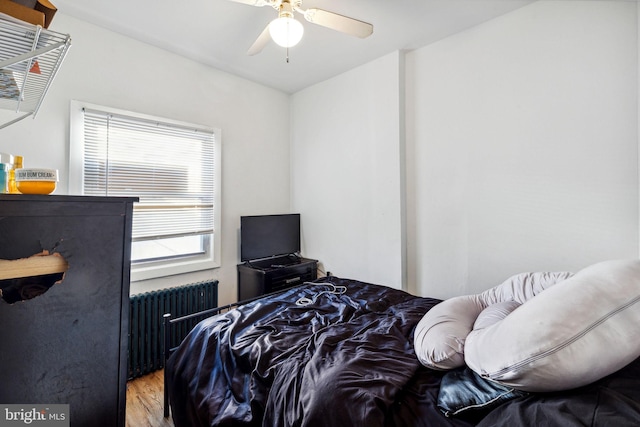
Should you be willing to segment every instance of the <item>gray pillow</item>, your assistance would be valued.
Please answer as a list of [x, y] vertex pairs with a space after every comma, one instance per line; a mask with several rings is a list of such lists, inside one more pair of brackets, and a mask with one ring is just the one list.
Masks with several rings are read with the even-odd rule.
[[446, 300], [436, 305], [426, 313], [417, 325], [414, 336], [414, 345], [416, 354], [421, 363], [430, 368], [438, 370], [447, 370], [464, 366], [464, 351], [465, 341], [468, 335], [473, 329], [478, 316], [489, 306], [502, 302], [516, 302], [521, 304], [547, 288], [570, 277], [572, 273], [566, 272], [536, 272], [534, 273], [522, 273], [511, 277], [501, 284], [480, 294], [454, 297]]
[[464, 352], [466, 364], [481, 376], [506, 386], [521, 390], [536, 392], [567, 390], [591, 383], [622, 368], [640, 356], [640, 338], [637, 331], [640, 320], [640, 259], [602, 262], [583, 269], [574, 276], [547, 289], [525, 302], [502, 320], [482, 329], [475, 329], [466, 337]]

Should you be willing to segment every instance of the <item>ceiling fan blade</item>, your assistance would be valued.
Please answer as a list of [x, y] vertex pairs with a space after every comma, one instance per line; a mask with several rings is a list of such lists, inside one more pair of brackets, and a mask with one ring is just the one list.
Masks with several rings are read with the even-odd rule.
[[259, 7], [271, 5], [271, 1], [269, 0], [228, 0], [231, 1]]
[[304, 11], [304, 16], [307, 21], [322, 26], [348, 34], [362, 38], [368, 37], [373, 31], [373, 25], [365, 22], [324, 10], [314, 8]]
[[246, 53], [251, 56], [260, 53], [266, 45], [271, 39], [269, 31], [269, 25], [267, 25], [263, 31]]

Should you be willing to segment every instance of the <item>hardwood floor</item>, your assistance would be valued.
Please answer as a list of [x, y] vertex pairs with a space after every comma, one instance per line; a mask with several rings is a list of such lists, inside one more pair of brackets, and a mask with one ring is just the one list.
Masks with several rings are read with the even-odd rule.
[[175, 427], [170, 417], [165, 419], [163, 415], [163, 371], [159, 370], [152, 373], [127, 382], [126, 405], [126, 427]]

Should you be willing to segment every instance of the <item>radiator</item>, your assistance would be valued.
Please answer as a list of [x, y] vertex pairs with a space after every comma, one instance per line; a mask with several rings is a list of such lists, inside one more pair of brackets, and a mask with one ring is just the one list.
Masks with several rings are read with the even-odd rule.
[[[128, 361], [128, 378], [132, 379], [163, 368], [164, 364], [163, 317], [164, 313], [171, 313], [172, 317], [177, 317], [217, 307], [218, 301], [218, 280], [213, 280], [189, 285], [159, 290], [131, 296], [130, 301], [130, 315]], [[201, 318], [197, 317], [171, 328], [170, 334], [171, 340], [171, 347], [177, 346]]]

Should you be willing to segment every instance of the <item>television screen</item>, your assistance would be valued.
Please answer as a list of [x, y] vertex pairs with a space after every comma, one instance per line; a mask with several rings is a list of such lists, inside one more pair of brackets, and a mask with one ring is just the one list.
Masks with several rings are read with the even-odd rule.
[[300, 214], [283, 214], [279, 215], [241, 216], [240, 236], [241, 244], [241, 260], [245, 261], [292, 254], [300, 251]]

